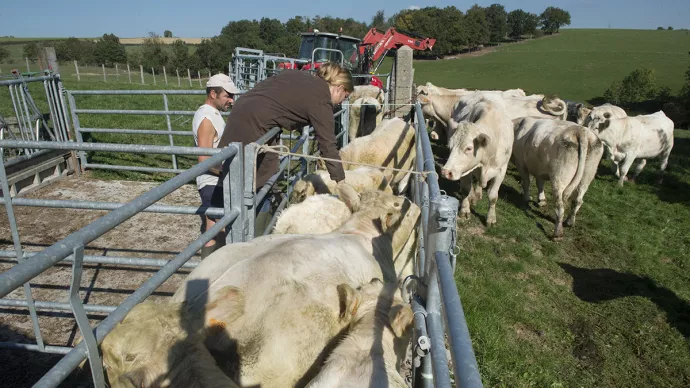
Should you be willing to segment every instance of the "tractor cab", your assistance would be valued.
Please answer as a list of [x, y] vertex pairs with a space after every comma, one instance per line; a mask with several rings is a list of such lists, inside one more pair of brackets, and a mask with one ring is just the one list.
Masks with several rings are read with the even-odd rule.
[[[340, 34], [320, 32], [317, 29], [312, 32], [301, 33], [301, 44], [298, 56], [298, 59], [302, 61], [313, 62], [316, 69], [320, 63], [331, 61], [341, 63], [351, 71], [359, 69], [359, 59], [358, 50], [361, 40], [350, 36]], [[308, 63], [306, 66], [311, 67]]]

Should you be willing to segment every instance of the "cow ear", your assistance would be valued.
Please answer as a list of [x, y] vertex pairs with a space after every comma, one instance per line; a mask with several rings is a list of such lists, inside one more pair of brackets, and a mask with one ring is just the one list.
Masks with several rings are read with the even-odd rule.
[[610, 112], [607, 112], [603, 114], [604, 118], [609, 119], [611, 118], [611, 116]]
[[336, 185], [335, 192], [339, 199], [345, 203], [352, 213], [356, 212], [360, 207], [360, 194], [356, 192], [354, 188], [343, 180]]
[[406, 330], [412, 325], [414, 317], [414, 313], [408, 305], [401, 304], [397, 304], [392, 306], [389, 312], [389, 320], [390, 326], [394, 333], [396, 337], [401, 338]]
[[232, 322], [244, 314], [245, 302], [245, 297], [242, 290], [233, 286], [227, 286], [222, 288], [216, 293], [211, 301], [206, 307], [206, 313], [207, 321], [206, 326], [210, 328], [224, 328], [225, 325]]
[[485, 147], [489, 144], [490, 140], [490, 138], [487, 134], [481, 133], [475, 138], [474, 142], [475, 148]]
[[361, 301], [361, 293], [345, 283], [337, 285], [337, 290], [339, 299], [340, 311], [340, 319], [352, 318], [356, 313], [358, 308]]
[[430, 98], [425, 94], [420, 94], [417, 96], [417, 100], [420, 104], [424, 105], [425, 104], [429, 104], [430, 102]]
[[582, 103], [578, 103], [574, 106], [578, 109], [580, 109], [584, 106], [583, 105]]

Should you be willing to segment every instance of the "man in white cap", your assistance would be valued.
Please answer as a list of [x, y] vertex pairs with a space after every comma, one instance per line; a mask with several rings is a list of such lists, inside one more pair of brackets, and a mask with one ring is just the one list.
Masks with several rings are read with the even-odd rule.
[[[210, 78], [206, 85], [207, 96], [204, 104], [199, 107], [193, 118], [193, 132], [196, 146], [206, 148], [218, 148], [219, 141], [224, 132], [225, 121], [220, 112], [226, 112], [233, 103], [235, 95], [240, 91], [226, 74], [216, 74]], [[201, 199], [202, 207], [223, 207], [223, 195], [222, 184], [219, 180], [220, 171], [216, 168], [211, 168], [208, 173], [200, 175], [196, 179], [197, 186]], [[213, 237], [201, 250], [201, 258], [203, 259], [221, 246], [221, 241], [216, 241], [217, 237]], [[202, 233], [215, 224], [215, 217], [209, 217], [202, 215], [201, 233]], [[197, 161], [202, 162], [210, 156], [199, 156]]]

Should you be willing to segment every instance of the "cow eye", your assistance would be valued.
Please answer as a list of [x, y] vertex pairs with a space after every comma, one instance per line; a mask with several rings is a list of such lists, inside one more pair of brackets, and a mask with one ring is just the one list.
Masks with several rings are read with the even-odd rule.
[[467, 152], [471, 152], [473, 149], [474, 148], [470, 146], [466, 148], [465, 151]]

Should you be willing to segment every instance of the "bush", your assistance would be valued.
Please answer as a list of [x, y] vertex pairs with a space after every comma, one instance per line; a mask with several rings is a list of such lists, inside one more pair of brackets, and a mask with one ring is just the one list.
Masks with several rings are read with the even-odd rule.
[[[656, 99], [659, 95], [659, 91], [655, 83], [654, 71], [652, 69], [642, 68], [633, 71], [621, 81], [615, 81], [605, 92], [604, 97], [613, 104], [628, 106], [634, 104]], [[670, 96], [670, 90], [663, 90]]]

